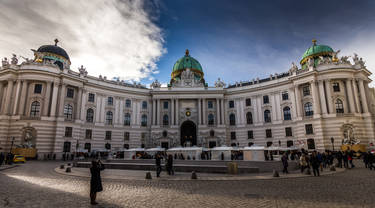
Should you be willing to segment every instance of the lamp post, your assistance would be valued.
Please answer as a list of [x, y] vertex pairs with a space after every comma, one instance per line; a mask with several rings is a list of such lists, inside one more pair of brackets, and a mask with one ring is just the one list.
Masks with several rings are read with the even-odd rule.
[[14, 144], [15, 138], [16, 137], [12, 137], [11, 147], [10, 150], [10, 154], [11, 152]]
[[334, 138], [332, 136], [331, 139], [332, 149], [334, 152]]

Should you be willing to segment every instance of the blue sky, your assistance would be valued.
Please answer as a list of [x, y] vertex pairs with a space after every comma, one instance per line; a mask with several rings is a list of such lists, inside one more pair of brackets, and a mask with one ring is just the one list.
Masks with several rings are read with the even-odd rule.
[[50, 0], [47, 5], [44, 0], [1, 0], [0, 5], [0, 56], [10, 58], [13, 52], [22, 60], [21, 56], [32, 58], [33, 54], [30, 50], [46, 44], [53, 44], [56, 37], [60, 40], [59, 45], [68, 52], [72, 63], [71, 69], [76, 71], [79, 66], [83, 65], [91, 76], [105, 76], [109, 79], [116, 77], [130, 82], [134, 81], [149, 85], [155, 78], [165, 84], [170, 81], [170, 73], [175, 62], [184, 55], [185, 49], [189, 49], [191, 55], [202, 64], [206, 80], [211, 86], [219, 76], [227, 83], [250, 80], [288, 71], [292, 62], [298, 63], [305, 50], [312, 45], [311, 40], [316, 38], [319, 44], [329, 45], [335, 50], [341, 50], [339, 56], [357, 54], [364, 59], [369, 70], [375, 69], [375, 1], [323, 0], [306, 1], [294, 0], [256, 1], [244, 0], [78, 0]]

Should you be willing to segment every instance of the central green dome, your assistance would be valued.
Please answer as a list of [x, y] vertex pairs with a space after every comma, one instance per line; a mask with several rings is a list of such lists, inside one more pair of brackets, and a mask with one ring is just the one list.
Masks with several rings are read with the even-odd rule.
[[201, 64], [195, 59], [189, 55], [189, 50], [186, 50], [185, 54], [186, 55], [181, 58], [177, 60], [173, 67], [172, 74], [171, 72], [172, 79], [179, 76], [183, 70], [188, 69], [188, 68], [195, 73], [199, 75], [201, 76], [199, 77], [203, 77], [203, 70]]
[[312, 46], [306, 50], [307, 51], [303, 54], [300, 64], [301, 62], [301, 65], [305, 63], [309, 58], [314, 58], [314, 57], [330, 55], [334, 52], [332, 48], [326, 45], [318, 45], [316, 44], [316, 40], [313, 40], [313, 46]]

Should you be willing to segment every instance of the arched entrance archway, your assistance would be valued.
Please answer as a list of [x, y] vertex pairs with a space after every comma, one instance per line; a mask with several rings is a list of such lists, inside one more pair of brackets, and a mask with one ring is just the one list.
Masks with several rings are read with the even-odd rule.
[[180, 129], [181, 141], [181, 146], [184, 146], [190, 144], [191, 146], [196, 145], [197, 145], [196, 127], [195, 123], [191, 121], [188, 120], [188, 121], [183, 122]]

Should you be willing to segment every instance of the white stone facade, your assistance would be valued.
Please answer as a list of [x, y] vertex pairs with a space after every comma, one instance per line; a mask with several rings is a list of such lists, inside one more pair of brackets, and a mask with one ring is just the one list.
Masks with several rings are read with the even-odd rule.
[[[88, 76], [86, 71], [82, 66], [77, 73], [66, 68], [62, 69], [50, 63], [38, 63], [29, 60], [20, 64], [16, 62], [9, 64], [5, 60], [0, 70], [0, 147], [8, 151], [13, 141], [15, 145], [25, 144], [25, 136], [28, 131], [33, 131], [32, 144], [38, 149], [38, 153], [55, 153], [59, 156], [64, 151], [64, 143], [69, 146], [65, 150], [71, 152], [90, 147], [91, 150], [109, 148], [114, 151], [125, 148], [167, 146], [168, 148], [181, 145], [182, 139], [190, 142], [182, 144], [204, 146], [236, 145], [242, 147], [254, 144], [265, 147], [269, 141], [276, 145], [302, 145], [306, 149], [314, 145], [308, 146], [308, 140], [313, 138], [315, 150], [332, 149], [331, 138], [334, 138], [334, 146], [337, 150], [350, 129], [350, 135], [363, 144], [374, 143], [375, 90], [368, 88], [370, 72], [360, 63], [352, 63], [343, 61], [323, 63], [316, 66], [298, 70], [294, 64], [289, 72], [277, 75], [273, 75], [266, 79], [240, 83], [226, 87], [222, 81], [217, 81], [214, 87], [208, 87], [198, 83], [185, 86], [183, 79], [176, 84], [169, 87], [163, 87], [157, 82], [149, 89], [137, 84], [131, 84]], [[190, 130], [186, 133], [187, 138], [183, 139], [181, 133], [184, 121], [191, 121], [188, 125], [196, 127], [196, 139], [189, 140]]]

